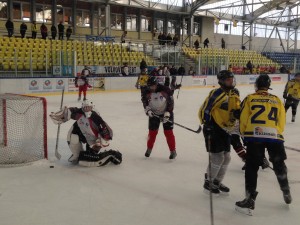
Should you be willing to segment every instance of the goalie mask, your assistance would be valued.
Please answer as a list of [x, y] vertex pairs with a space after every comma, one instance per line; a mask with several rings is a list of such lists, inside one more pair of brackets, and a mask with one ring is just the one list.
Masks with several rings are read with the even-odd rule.
[[88, 101], [89, 100], [84, 100], [86, 101], [83, 101], [82, 105], [82, 109], [85, 114], [85, 115], [88, 119], [91, 115], [92, 113], [92, 111], [94, 107], [93, 103]]

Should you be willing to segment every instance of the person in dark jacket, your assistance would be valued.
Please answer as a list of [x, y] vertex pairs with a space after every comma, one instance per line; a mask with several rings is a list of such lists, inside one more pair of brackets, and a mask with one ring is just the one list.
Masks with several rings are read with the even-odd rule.
[[55, 25], [53, 24], [51, 27], [51, 32], [52, 40], [55, 40], [57, 33], [57, 29]]
[[47, 27], [43, 22], [40, 28], [42, 39], [46, 40], [45, 39], [47, 38], [48, 34], [48, 28]]
[[140, 69], [142, 71], [140, 72], [145, 71], [145, 68], [146, 70], [148, 66], [147, 65], [146, 60], [145, 62], [144, 57], [140, 63]]
[[70, 40], [70, 37], [72, 33], [72, 29], [70, 25], [66, 31], [66, 34], [67, 40]]
[[20, 30], [21, 38], [24, 38], [27, 30], [27, 25], [23, 22], [20, 26]]
[[59, 40], [63, 40], [64, 32], [64, 26], [61, 21], [58, 26], [59, 38]]
[[11, 20], [10, 18], [9, 18], [6, 23], [5, 26], [7, 30], [8, 34], [8, 37], [12, 37], [14, 30], [14, 24]]

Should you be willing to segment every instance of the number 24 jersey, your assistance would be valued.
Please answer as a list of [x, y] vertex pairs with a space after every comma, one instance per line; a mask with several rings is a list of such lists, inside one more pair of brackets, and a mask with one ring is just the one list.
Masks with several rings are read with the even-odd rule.
[[245, 141], [256, 142], [280, 142], [284, 141], [283, 134], [284, 129], [285, 125], [285, 110], [283, 105], [280, 99], [276, 96], [271, 94], [266, 91], [259, 90], [256, 93], [248, 95], [243, 101], [241, 105], [240, 126], [240, 131]]

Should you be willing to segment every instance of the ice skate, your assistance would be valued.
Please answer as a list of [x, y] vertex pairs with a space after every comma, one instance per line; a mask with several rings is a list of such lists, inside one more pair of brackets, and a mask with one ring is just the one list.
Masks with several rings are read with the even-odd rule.
[[176, 151], [174, 150], [175, 151], [171, 151], [169, 158], [170, 159], [175, 159], [177, 155]]
[[145, 157], [150, 157], [152, 150], [153, 149], [147, 149], [145, 153]]
[[235, 207], [236, 211], [237, 211], [243, 214], [251, 216], [253, 215], [253, 211], [255, 208], [255, 200], [257, 196], [258, 192], [254, 192], [250, 194], [242, 201], [236, 202]]
[[291, 122], [295, 122], [295, 115], [293, 115], [291, 121]]
[[283, 190], [283, 197], [286, 204], [291, 204], [292, 200], [291, 193], [290, 195], [290, 191], [288, 188], [287, 190]]
[[81, 100], [81, 96], [79, 96], [78, 99], [79, 102]]
[[211, 192], [212, 194], [219, 195], [220, 193], [219, 187], [213, 183], [210, 186], [210, 182], [208, 178], [206, 172], [205, 174], [205, 182], [203, 186], [204, 190], [204, 193], [209, 194]]

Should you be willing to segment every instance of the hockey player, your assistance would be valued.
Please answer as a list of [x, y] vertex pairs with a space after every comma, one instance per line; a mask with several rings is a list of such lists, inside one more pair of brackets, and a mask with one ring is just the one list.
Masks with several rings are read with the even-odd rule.
[[151, 76], [153, 77], [149, 77], [147, 84], [148, 87], [143, 94], [142, 99], [143, 104], [146, 115], [149, 116], [149, 120], [148, 125], [149, 131], [148, 135], [147, 148], [145, 155], [145, 157], [150, 157], [156, 138], [158, 131], [160, 123], [161, 122], [163, 123], [164, 133], [169, 147], [170, 153], [169, 159], [175, 159], [177, 155], [176, 150], [175, 137], [173, 133], [173, 126], [174, 116], [173, 112], [174, 102], [171, 90], [166, 86], [158, 84], [156, 77]]
[[284, 200], [286, 204], [290, 204], [292, 200], [287, 175], [287, 168], [284, 162], [286, 155], [284, 144], [283, 145], [284, 139], [282, 134], [285, 126], [285, 110], [280, 98], [267, 92], [271, 84], [271, 80], [268, 75], [260, 75], [256, 80], [255, 84], [256, 88], [256, 92], [247, 96], [243, 101], [241, 105], [240, 124], [240, 131], [245, 143], [247, 150], [245, 174], [245, 180], [246, 198], [242, 201], [236, 202], [236, 210], [240, 212], [252, 215], [252, 211], [255, 207], [255, 202], [258, 192], [256, 191], [257, 185], [257, 174], [259, 166], [263, 164], [264, 153], [266, 148], [269, 154], [270, 160], [273, 164], [273, 168], [283, 194]]
[[78, 101], [82, 100], [81, 99], [81, 95], [83, 91], [83, 97], [84, 95], [83, 101], [87, 100], [86, 99], [86, 94], [88, 86], [90, 88], [93, 86], [89, 85], [87, 77], [84, 73], [83, 71], [82, 73], [75, 78], [75, 87], [78, 87], [79, 88], [78, 97]]
[[147, 71], [143, 70], [138, 77], [138, 78], [135, 85], [136, 88], [140, 87], [141, 91], [141, 97], [143, 93], [147, 88], [147, 83], [149, 76], [146, 72]]
[[228, 192], [231, 190], [222, 183], [227, 170], [227, 168], [231, 159], [230, 154], [230, 148], [231, 140], [230, 133], [232, 129], [234, 129], [236, 122], [236, 118], [235, 114], [240, 110], [240, 101], [239, 96], [234, 90], [235, 84], [234, 75], [229, 71], [223, 69], [217, 76], [220, 87], [212, 90], [201, 107], [198, 114], [201, 124], [204, 124], [203, 129], [203, 133], [207, 150], [209, 152], [211, 161], [207, 168], [207, 171], [205, 175], [204, 190], [212, 192], [214, 194], [218, 194], [221, 192]]
[[291, 106], [292, 108], [292, 118], [291, 122], [295, 122], [296, 113], [300, 98], [300, 73], [296, 73], [294, 78], [287, 82], [283, 95], [283, 98], [286, 99], [285, 106], [285, 110], [287, 111]]
[[[109, 141], [112, 140], [113, 134], [112, 130], [102, 118], [99, 113], [95, 111], [92, 103], [86, 100], [82, 104], [82, 108], [72, 107], [66, 107], [62, 110], [56, 113], [51, 113], [50, 116], [54, 123], [61, 124], [66, 122], [71, 119], [75, 120], [77, 121], [73, 124], [68, 133], [67, 140], [69, 147], [73, 155], [69, 159], [69, 161], [76, 164], [79, 160], [79, 165], [91, 167], [92, 166], [101, 166], [105, 165], [110, 162], [116, 164], [120, 164], [122, 161], [122, 155], [120, 152], [112, 150], [106, 151], [99, 151], [104, 147], [109, 147]], [[87, 145], [86, 146], [86, 150], [83, 149], [83, 144]]]
[[171, 84], [170, 81], [170, 77], [166, 77], [165, 80], [165, 81], [164, 85], [170, 87], [170, 89], [172, 90], [173, 94], [176, 89], [180, 89], [182, 85], [181, 84], [177, 84], [176, 81], [177, 77], [176, 76], [172, 76], [171, 79]]

